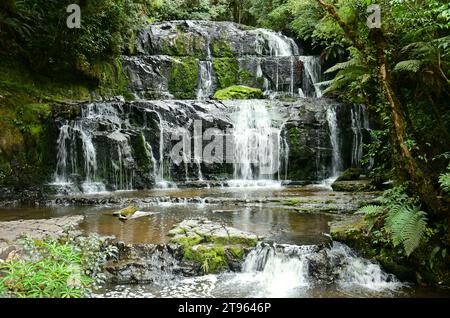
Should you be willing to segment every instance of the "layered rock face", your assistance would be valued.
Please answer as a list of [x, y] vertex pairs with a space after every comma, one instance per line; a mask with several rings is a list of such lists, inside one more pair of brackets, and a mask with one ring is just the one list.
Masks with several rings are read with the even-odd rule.
[[[318, 57], [300, 55], [301, 50], [292, 39], [268, 30], [250, 28], [230, 22], [174, 21], [152, 24], [142, 30], [136, 40], [136, 56], [123, 56], [123, 69], [129, 79], [129, 90], [138, 98], [133, 103], [120, 100], [77, 105], [71, 119], [57, 119], [60, 128], [56, 151], [57, 163], [53, 179], [62, 193], [96, 192], [173, 186], [178, 181], [210, 180], [223, 181], [233, 179], [243, 180], [318, 181], [334, 175], [351, 166], [358, 167], [362, 154], [362, 144], [369, 139], [370, 123], [363, 106], [341, 104], [331, 99], [321, 98], [320, 81], [320, 63]], [[234, 85], [245, 85], [264, 92], [266, 99], [250, 100], [211, 100], [214, 93], [225, 88], [240, 87]]]
[[[180, 99], [207, 99], [213, 96], [215, 91], [234, 85], [244, 85], [261, 89], [268, 94], [275, 93], [295, 96], [299, 94], [299, 88], [308, 88], [308, 81], [311, 85], [311, 75], [304, 71], [305, 66], [313, 57], [301, 56], [301, 50], [292, 39], [268, 30], [250, 28], [230, 22], [186, 21], [174, 21], [152, 24], [139, 33], [137, 41], [137, 56], [124, 58], [124, 69], [131, 81], [129, 88], [140, 98], [153, 99], [175, 98]], [[302, 93], [308, 96], [315, 96], [314, 89]]]

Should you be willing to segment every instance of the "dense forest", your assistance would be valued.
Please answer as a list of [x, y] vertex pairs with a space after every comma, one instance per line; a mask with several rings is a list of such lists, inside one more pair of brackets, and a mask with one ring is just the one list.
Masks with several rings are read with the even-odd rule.
[[[250, 26], [272, 29], [293, 38], [307, 53], [318, 55], [325, 71], [321, 84], [326, 96], [344, 103], [364, 104], [376, 124], [371, 133], [371, 143], [364, 145], [363, 163], [374, 162], [368, 174], [373, 186], [384, 192], [378, 202], [363, 207], [357, 212], [364, 215], [365, 223], [339, 235], [369, 258], [379, 259], [385, 267], [405, 279], [429, 285], [450, 285], [450, 95], [450, 3], [444, 0], [156, 0], [3, 0], [0, 4], [0, 185], [22, 191], [36, 187], [48, 162], [43, 125], [51, 115], [49, 109], [60, 109], [62, 104], [123, 95], [127, 101], [134, 98], [126, 89], [126, 79], [121, 72], [120, 56], [136, 54], [134, 40], [142, 26], [161, 21], [186, 20], [230, 21]], [[68, 29], [66, 6], [72, 3], [79, 4], [82, 14], [82, 28]], [[381, 12], [381, 27], [368, 28], [369, 5], [379, 5]]]

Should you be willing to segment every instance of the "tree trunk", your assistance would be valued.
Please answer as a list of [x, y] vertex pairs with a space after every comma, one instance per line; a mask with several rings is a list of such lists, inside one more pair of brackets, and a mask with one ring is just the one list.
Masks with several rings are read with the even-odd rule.
[[[379, 80], [382, 91], [386, 98], [392, 118], [391, 118], [393, 129], [393, 138], [394, 144], [402, 159], [406, 166], [405, 168], [410, 180], [413, 181], [416, 190], [427, 207], [434, 215], [438, 215], [441, 206], [434, 188], [416, 162], [406, 144], [406, 128], [404, 114], [402, 110], [402, 106], [394, 91], [390, 82], [390, 76], [387, 58], [385, 53], [386, 45], [383, 33], [381, 29], [373, 28], [370, 32], [370, 36], [375, 45]], [[323, 0], [317, 0], [329, 13], [335, 19], [346, 35], [352, 42], [354, 47], [358, 49], [363, 55], [370, 51], [368, 46], [363, 43], [365, 42], [360, 41], [355, 32], [342, 20], [333, 4], [329, 4]]]

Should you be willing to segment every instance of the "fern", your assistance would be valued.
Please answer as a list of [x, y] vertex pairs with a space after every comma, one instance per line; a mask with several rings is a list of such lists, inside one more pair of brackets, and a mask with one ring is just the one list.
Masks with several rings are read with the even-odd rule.
[[383, 213], [384, 211], [383, 207], [382, 206], [372, 205], [368, 205], [359, 209], [356, 213], [359, 214], [363, 214], [368, 217], [375, 217]]
[[439, 182], [440, 186], [444, 192], [450, 194], [450, 164], [447, 169], [449, 171], [445, 173], [444, 173], [439, 176]]
[[349, 61], [338, 63], [326, 70], [324, 73], [331, 73], [340, 70], [348, 68], [352, 66], [358, 66], [360, 62], [355, 59], [350, 59]]
[[418, 207], [414, 207], [399, 205], [394, 205], [390, 207], [387, 215], [385, 227], [391, 234], [392, 241], [395, 246], [402, 245], [408, 257], [419, 245], [424, 235], [426, 228], [426, 212], [420, 211]]
[[405, 60], [398, 63], [397, 64], [394, 69], [394, 71], [403, 72], [411, 72], [416, 73], [421, 69], [423, 62], [424, 61], [418, 60]]

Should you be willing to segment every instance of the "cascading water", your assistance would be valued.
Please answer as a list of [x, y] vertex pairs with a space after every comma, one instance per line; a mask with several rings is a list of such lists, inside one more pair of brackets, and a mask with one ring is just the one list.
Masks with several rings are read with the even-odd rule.
[[[356, 255], [353, 250], [341, 243], [335, 242], [329, 247], [322, 247], [315, 245], [296, 245], [259, 243], [245, 258], [242, 264], [240, 272], [230, 272], [214, 275], [207, 275], [196, 277], [179, 277], [175, 280], [166, 281], [161, 290], [157, 291], [159, 297], [228, 297], [232, 295], [236, 297], [249, 297], [253, 298], [268, 297], [278, 298], [283, 297], [323, 297], [323, 290], [331, 291], [331, 295], [341, 295], [361, 297], [389, 296], [399, 292], [407, 285], [397, 280], [395, 276], [385, 273], [378, 264], [362, 258]], [[154, 264], [161, 264], [160, 260]], [[153, 295], [154, 289], [151, 289]]]
[[273, 184], [272, 180], [275, 174], [280, 181], [280, 170], [282, 161], [285, 160], [287, 151], [284, 140], [281, 137], [281, 129], [275, 125], [275, 121], [271, 116], [264, 103], [259, 103], [255, 101], [242, 101], [237, 104], [237, 110], [233, 115], [233, 120], [234, 126], [232, 131], [234, 151], [234, 179], [228, 183], [233, 186]]
[[[134, 160], [132, 151], [129, 145], [129, 137], [125, 134], [121, 132], [122, 125], [125, 121], [120, 117], [118, 113], [124, 111], [118, 107], [114, 107], [108, 104], [90, 104], [82, 107], [82, 111], [81, 118], [71, 122], [63, 124], [60, 129], [60, 134], [58, 140], [57, 164], [54, 176], [54, 185], [69, 186], [69, 191], [75, 193], [79, 191], [86, 193], [95, 193], [107, 191], [103, 180], [110, 179], [113, 185], [115, 190], [131, 190], [133, 187], [133, 172]], [[96, 142], [93, 140], [98, 137], [95, 135], [96, 127], [100, 121], [106, 126], [113, 127], [113, 131], [106, 137], [114, 142], [115, 147], [109, 149], [111, 157], [109, 163], [112, 168], [107, 168], [103, 165], [99, 167], [97, 148]], [[79, 182], [79, 178], [84, 178], [84, 181]]]
[[153, 178], [154, 176], [156, 186], [163, 189], [170, 188], [174, 188], [177, 186], [173, 183], [169, 182], [165, 179], [165, 175], [164, 164], [165, 166], [164, 157], [165, 146], [164, 139], [164, 127], [165, 123], [160, 113], [154, 110], [146, 109], [146, 112], [155, 114], [158, 120], [157, 125], [159, 129], [159, 160], [157, 161], [154, 156], [153, 150], [150, 144], [147, 144], [147, 148], [151, 154], [151, 158], [153, 169]]
[[202, 100], [209, 99], [211, 96], [213, 92], [213, 88], [212, 86], [213, 82], [212, 77], [212, 73], [213, 65], [211, 61], [200, 61], [199, 64], [199, 73], [197, 87], [197, 91], [196, 95], [198, 100]]
[[392, 275], [385, 273], [378, 264], [357, 256], [350, 248], [343, 244], [335, 242], [329, 248], [323, 248], [313, 245], [302, 246], [282, 244], [260, 244], [247, 255], [242, 267], [242, 272], [247, 275], [252, 275], [252, 282], [255, 286], [254, 290], [256, 294], [251, 296], [278, 297], [306, 296], [309, 290], [323, 283], [334, 283], [338, 289], [347, 290], [358, 288], [370, 292], [395, 291], [405, 286]]
[[317, 56], [301, 56], [298, 58], [302, 61], [304, 70], [303, 77], [301, 92], [307, 97], [312, 97], [321, 98], [323, 94], [320, 87], [321, 69], [320, 58]]
[[339, 130], [336, 109], [333, 105], [329, 105], [331, 106], [327, 109], [326, 116], [330, 134], [330, 141], [332, 148], [332, 177], [335, 177], [342, 171], [343, 167], [341, 151]]
[[353, 105], [351, 109], [351, 127], [353, 132], [352, 155], [351, 159], [353, 159], [351, 163], [353, 167], [361, 167], [361, 161], [363, 153], [364, 135], [363, 134], [364, 131], [370, 131], [370, 125], [368, 117], [368, 114], [364, 105]]

